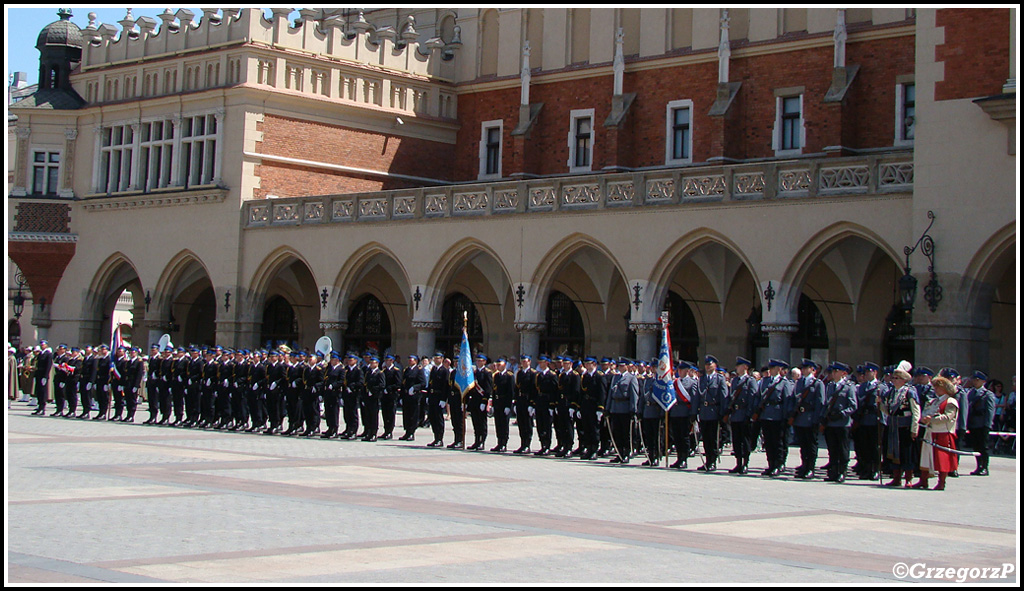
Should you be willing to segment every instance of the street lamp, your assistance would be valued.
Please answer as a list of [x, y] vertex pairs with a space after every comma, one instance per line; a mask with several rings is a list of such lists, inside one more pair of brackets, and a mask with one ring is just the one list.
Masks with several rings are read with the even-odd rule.
[[933, 238], [928, 234], [935, 220], [935, 214], [930, 209], [926, 216], [931, 220], [928, 226], [913, 247], [905, 246], [904, 251], [905, 257], [904, 276], [899, 279], [898, 284], [900, 302], [903, 309], [909, 311], [913, 310], [918, 281], [911, 274], [911, 268], [909, 262], [910, 255], [919, 247], [929, 262], [928, 272], [930, 273], [930, 280], [925, 286], [924, 299], [928, 304], [930, 311], [935, 312], [939, 303], [942, 299], [942, 287], [938, 282], [934, 269], [935, 255], [934, 251], [935, 247]]
[[13, 298], [13, 305], [15, 318], [19, 320], [23, 312], [26, 299], [23, 294], [23, 287], [26, 283], [26, 280], [20, 270], [16, 272], [15, 278], [18, 286], [18, 291]]

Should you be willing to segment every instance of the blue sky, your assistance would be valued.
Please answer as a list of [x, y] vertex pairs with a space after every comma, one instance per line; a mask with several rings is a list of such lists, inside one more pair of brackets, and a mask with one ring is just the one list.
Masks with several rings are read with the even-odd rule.
[[[36, 39], [42, 28], [58, 19], [56, 6], [5, 4], [5, 37], [7, 45], [5, 53], [5, 68], [8, 82], [11, 72], [23, 71], [28, 73], [28, 83], [33, 84], [38, 81], [39, 53], [35, 46]], [[97, 15], [97, 24], [110, 23], [120, 28], [117, 22], [123, 19], [126, 13], [126, 7], [114, 7], [107, 5], [72, 6], [72, 21], [83, 29], [88, 25], [88, 14], [94, 11]], [[168, 5], [151, 5], [144, 7], [133, 7], [133, 15], [136, 19], [141, 16], [154, 17], [160, 23], [158, 16]], [[203, 15], [199, 7], [187, 7], [195, 13], [197, 19]], [[178, 6], [170, 6], [172, 11], [178, 10]]]

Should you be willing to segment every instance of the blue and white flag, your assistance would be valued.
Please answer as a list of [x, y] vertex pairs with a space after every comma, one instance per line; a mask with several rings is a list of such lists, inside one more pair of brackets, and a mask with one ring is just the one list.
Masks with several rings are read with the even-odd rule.
[[458, 358], [455, 379], [455, 383], [459, 387], [461, 396], [464, 398], [466, 394], [471, 388], [475, 386], [475, 375], [466, 328], [464, 327], [462, 341]]
[[674, 374], [671, 359], [670, 340], [668, 332], [667, 318], [662, 317], [662, 338], [658, 364], [654, 381], [652, 387], [652, 394], [656, 402], [667, 412], [676, 402], [676, 393], [674, 387]]
[[109, 359], [110, 363], [110, 372], [116, 379], [120, 379], [122, 377], [115, 363], [116, 351], [122, 346], [123, 342], [122, 340], [120, 326], [118, 326], [113, 333], [111, 342]]

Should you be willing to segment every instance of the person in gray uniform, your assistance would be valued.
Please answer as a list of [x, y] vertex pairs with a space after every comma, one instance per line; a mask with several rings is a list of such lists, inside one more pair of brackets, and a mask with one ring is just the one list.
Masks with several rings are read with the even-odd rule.
[[615, 463], [628, 464], [632, 454], [632, 444], [630, 432], [630, 427], [639, 396], [639, 385], [635, 375], [626, 371], [629, 361], [624, 358], [620, 358], [617, 363], [619, 373], [613, 376], [606, 400], [605, 407], [609, 414], [612, 443], [617, 455], [609, 463]]
[[818, 451], [818, 426], [825, 403], [825, 384], [815, 375], [819, 368], [818, 364], [812, 360], [803, 358], [800, 366], [802, 377], [794, 384], [794, 405], [788, 421], [793, 427], [796, 441], [800, 449], [801, 464], [796, 468], [795, 477], [802, 479], [813, 479]]
[[843, 362], [835, 362], [829, 367], [830, 381], [826, 388], [826, 403], [820, 419], [820, 430], [824, 433], [829, 456], [829, 469], [826, 481], [841, 483], [845, 481], [845, 475], [849, 461], [850, 429], [852, 425], [852, 416], [857, 407], [855, 384], [848, 377], [852, 369]]
[[728, 405], [730, 400], [726, 380], [718, 370], [718, 359], [711, 355], [707, 355], [705, 359], [705, 370], [698, 380], [697, 395], [697, 417], [701, 431], [705, 455], [705, 462], [698, 470], [712, 472], [716, 469], [719, 450], [719, 429], [722, 419], [727, 413]]
[[751, 451], [751, 426], [753, 415], [759, 403], [758, 386], [756, 381], [749, 373], [751, 361], [743, 357], [737, 357], [735, 364], [736, 376], [732, 380], [728, 417], [731, 430], [733, 450], [736, 460], [736, 466], [728, 471], [735, 474], [746, 474], [748, 470], [749, 458]]
[[995, 416], [995, 395], [985, 387], [988, 377], [984, 372], [975, 371], [971, 380], [971, 388], [968, 393], [967, 399], [968, 403], [967, 444], [976, 452], [980, 454], [976, 459], [978, 467], [970, 474], [977, 476], [989, 476], [988, 466], [989, 462], [989, 435]]

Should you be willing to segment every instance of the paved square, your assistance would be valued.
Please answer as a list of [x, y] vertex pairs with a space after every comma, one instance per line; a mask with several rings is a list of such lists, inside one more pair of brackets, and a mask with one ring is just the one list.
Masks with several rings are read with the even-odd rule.
[[[7, 583], [528, 583], [801, 583], [893, 583], [893, 565], [923, 563], [930, 567], [999, 567], [1015, 563], [1018, 547], [1015, 459], [992, 458], [991, 476], [951, 479], [945, 493], [886, 489], [856, 479], [841, 485], [754, 476], [685, 472], [590, 462], [425, 448], [424, 443], [340, 441], [190, 430], [29, 416], [27, 405], [15, 402], [7, 417]], [[751, 474], [764, 467], [763, 454], [754, 454]], [[981, 581], [1016, 585], [1016, 568], [1008, 578]]]

